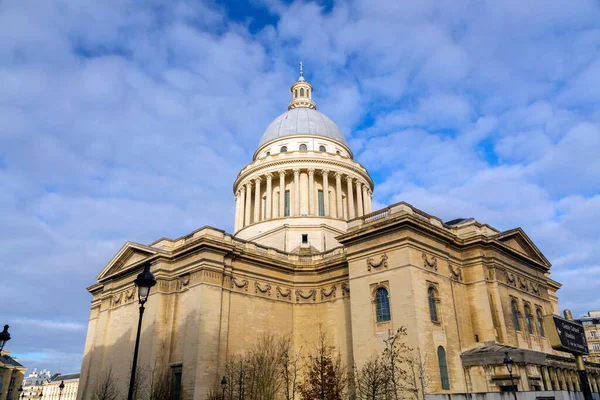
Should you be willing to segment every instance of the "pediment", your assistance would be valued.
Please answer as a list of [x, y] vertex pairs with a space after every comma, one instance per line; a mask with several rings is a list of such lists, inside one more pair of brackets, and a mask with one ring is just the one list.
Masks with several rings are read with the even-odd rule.
[[515, 251], [526, 256], [531, 259], [543, 265], [547, 268], [550, 268], [551, 264], [525, 233], [522, 229], [518, 228], [512, 230], [500, 233], [495, 238], [501, 243]]
[[141, 261], [157, 254], [160, 251], [145, 246], [130, 242], [127, 242], [119, 251], [101, 272], [97, 277], [99, 281], [108, 277], [119, 271], [123, 270], [130, 266], [138, 263]]

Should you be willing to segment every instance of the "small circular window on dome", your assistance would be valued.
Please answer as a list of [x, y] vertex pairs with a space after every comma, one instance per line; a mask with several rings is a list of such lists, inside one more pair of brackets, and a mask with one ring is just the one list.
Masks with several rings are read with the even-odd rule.
[[270, 156], [270, 151], [267, 151], [266, 154], [266, 156]]
[[338, 149], [336, 152], [337, 155], [340, 155], [341, 153]]
[[299, 148], [300, 151], [307, 151], [307, 145], [305, 144], [301, 144]]
[[287, 146], [282, 146], [280, 150], [281, 153], [283, 153], [287, 152]]
[[326, 152], [326, 147], [321, 145], [320, 147], [319, 145], [319, 151], [322, 152]]

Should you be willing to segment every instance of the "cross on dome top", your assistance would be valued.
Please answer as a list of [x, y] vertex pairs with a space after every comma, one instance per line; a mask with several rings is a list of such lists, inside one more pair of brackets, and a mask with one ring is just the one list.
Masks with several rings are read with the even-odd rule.
[[299, 107], [304, 107], [314, 109], [316, 109], [316, 106], [312, 99], [312, 93], [313, 89], [311, 85], [305, 79], [303, 75], [304, 71], [304, 64], [301, 60], [298, 63], [300, 67], [300, 76], [297, 82], [293, 84], [291, 88], [292, 96], [292, 100], [288, 106], [288, 110], [290, 110]]

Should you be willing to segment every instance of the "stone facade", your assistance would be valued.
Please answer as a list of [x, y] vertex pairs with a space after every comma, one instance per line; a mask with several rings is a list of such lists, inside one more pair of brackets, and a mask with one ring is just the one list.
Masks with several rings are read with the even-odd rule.
[[[558, 312], [557, 283], [550, 278], [550, 263], [520, 228], [502, 232], [469, 218], [445, 222], [403, 202], [371, 213], [372, 181], [367, 170], [355, 161], [340, 132], [316, 113], [311, 87], [302, 77], [293, 87], [289, 113], [302, 109], [306, 116], [282, 114], [276, 121], [282, 127], [287, 118], [298, 118], [293, 128], [268, 128], [252, 162], [239, 173], [233, 187], [237, 206], [233, 235], [208, 226], [175, 240], [163, 238], [149, 245], [126, 243], [87, 290], [93, 295], [78, 399], [90, 399], [100, 375], [108, 368], [123, 378], [129, 374], [138, 317], [137, 295], [133, 280], [148, 262], [158, 282], [149, 295], [142, 326], [139, 365], [166, 365], [181, 373], [181, 399], [205, 399], [208, 389], [221, 379], [227, 359], [249, 348], [262, 333], [290, 334], [296, 350], [315, 341], [320, 326], [348, 366], [359, 365], [381, 348], [389, 330], [406, 327], [408, 344], [420, 352], [430, 378], [427, 393], [499, 392], [510, 384], [501, 359], [508, 350], [514, 358], [519, 390], [577, 388], [574, 382], [575, 363], [568, 355], [551, 350], [537, 317]], [[378, 317], [380, 301], [389, 305], [389, 312]], [[124, 378], [119, 383], [124, 393], [128, 384]], [[596, 365], [590, 365], [591, 373], [598, 373]], [[447, 365], [441, 369], [441, 353]], [[287, 198], [276, 194], [288, 191]]]
[[600, 363], [600, 310], [588, 311], [588, 315], [581, 318], [576, 321], [581, 323], [584, 327], [589, 348], [589, 355], [586, 357], [588, 361], [593, 362]]
[[26, 367], [22, 365], [14, 358], [10, 357], [10, 353], [6, 351], [2, 351], [0, 354], [0, 400], [9, 400], [16, 399], [19, 394], [18, 390], [21, 386], [24, 378]]

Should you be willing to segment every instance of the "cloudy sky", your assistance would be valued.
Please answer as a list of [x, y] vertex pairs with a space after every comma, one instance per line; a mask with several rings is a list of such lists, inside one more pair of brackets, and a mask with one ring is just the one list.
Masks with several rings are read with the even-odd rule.
[[600, 105], [600, 11], [596, 0], [517, 0], [496, 1], [460, 0], [295, 2], [272, 0], [224, 3], [172, 0], [5, 0], [0, 3], [0, 285], [0, 324], [9, 323], [13, 337], [7, 348], [27, 366], [72, 372], [79, 371], [91, 296], [84, 290], [126, 240], [149, 243], [163, 236], [176, 238], [206, 224], [232, 231], [234, 208], [232, 184], [240, 168], [249, 162], [263, 132], [271, 120], [287, 109], [290, 85], [297, 79], [297, 60], [304, 60], [317, 107], [340, 125], [358, 160], [368, 168], [376, 182], [375, 201], [380, 206], [404, 200], [440, 218], [474, 217], [501, 229], [522, 226], [553, 264], [552, 278], [564, 283], [560, 293], [561, 308], [572, 308], [577, 316], [600, 306]]

